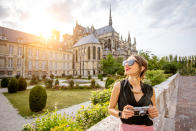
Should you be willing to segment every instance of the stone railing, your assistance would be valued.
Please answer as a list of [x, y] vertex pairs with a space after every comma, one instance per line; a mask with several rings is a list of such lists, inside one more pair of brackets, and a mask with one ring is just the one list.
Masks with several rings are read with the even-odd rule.
[[[159, 116], [153, 120], [154, 125], [153, 126], [155, 131], [160, 131], [163, 125], [164, 121], [168, 114], [168, 110], [171, 103], [170, 100], [174, 91], [175, 88], [178, 87], [178, 82], [180, 74], [178, 73], [176, 73], [176, 74], [170, 77], [165, 81], [158, 85], [156, 85], [152, 88], [155, 88], [156, 100], [156, 105], [158, 109], [159, 113]], [[118, 131], [119, 129], [119, 124], [121, 123], [120, 119], [115, 117], [111, 115], [109, 116], [98, 123], [89, 129], [87, 130], [90, 131], [106, 131], [104, 130], [111, 131]]]

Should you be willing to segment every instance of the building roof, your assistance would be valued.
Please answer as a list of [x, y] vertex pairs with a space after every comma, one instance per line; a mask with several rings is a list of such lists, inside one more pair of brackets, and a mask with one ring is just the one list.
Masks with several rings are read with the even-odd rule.
[[31, 34], [15, 30], [3, 27], [0, 26], [0, 36], [4, 36], [8, 39], [5, 39], [10, 42], [18, 42], [19, 39], [21, 42], [21, 43], [25, 43], [40, 42], [41, 40], [42, 39], [38, 36]]
[[100, 35], [112, 32], [116, 32], [115, 31], [113, 27], [108, 25], [108, 26], [103, 27], [96, 30], [95, 35], [99, 36]]
[[81, 46], [82, 45], [91, 43], [94, 44], [99, 44], [99, 42], [97, 38], [92, 34], [89, 35], [82, 38], [77, 42], [76, 43], [76, 44], [72, 46], [74, 47]]

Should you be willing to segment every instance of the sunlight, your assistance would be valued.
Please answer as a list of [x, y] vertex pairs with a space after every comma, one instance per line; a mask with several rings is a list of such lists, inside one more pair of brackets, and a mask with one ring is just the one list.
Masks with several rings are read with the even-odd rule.
[[55, 24], [56, 25], [58, 24], [54, 22], [50, 16], [45, 13], [41, 12], [34, 12], [34, 16], [33, 14], [34, 17], [27, 22], [25, 23], [27, 23], [24, 27], [29, 30], [29, 31], [35, 33], [33, 34], [39, 35], [45, 38], [46, 39], [50, 39], [51, 35], [51, 30], [55, 28]]

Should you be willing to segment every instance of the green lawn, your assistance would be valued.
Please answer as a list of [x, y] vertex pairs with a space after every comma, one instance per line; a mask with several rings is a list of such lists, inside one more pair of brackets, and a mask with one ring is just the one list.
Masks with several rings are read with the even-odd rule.
[[30, 116], [30, 117], [33, 115], [38, 115], [48, 110], [50, 111], [54, 111], [56, 106], [57, 109], [60, 109], [68, 107], [72, 105], [78, 104], [89, 100], [89, 96], [92, 94], [90, 93], [96, 89], [82, 89], [64, 90], [57, 90], [47, 89], [47, 101], [46, 106], [42, 112], [40, 113], [35, 113], [30, 111], [29, 104], [29, 96], [30, 90], [21, 91], [17, 91], [19, 92], [13, 94], [5, 93], [4, 94], [9, 100], [13, 105], [15, 108], [19, 110], [19, 115], [20, 113], [23, 117]]

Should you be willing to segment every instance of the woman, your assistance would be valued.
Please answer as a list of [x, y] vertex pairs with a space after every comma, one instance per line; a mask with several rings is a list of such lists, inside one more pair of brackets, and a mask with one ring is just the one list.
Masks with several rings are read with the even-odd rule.
[[[109, 113], [114, 116], [120, 118], [122, 122], [119, 126], [119, 130], [122, 131], [134, 131], [141, 130], [150, 131], [154, 131], [153, 127], [153, 123], [152, 119], [158, 116], [158, 111], [156, 107], [155, 98], [155, 90], [150, 85], [142, 83], [145, 73], [147, 70], [147, 66], [148, 68], [147, 62], [143, 57], [136, 55], [131, 55], [127, 60], [123, 61], [123, 65], [125, 70], [126, 79], [123, 80], [115, 83], [112, 92], [108, 109]], [[141, 107], [143, 106], [151, 106], [148, 110], [148, 114], [147, 114], [143, 116], [138, 116], [134, 115], [133, 107]], [[117, 102], [119, 111], [115, 109]]]

